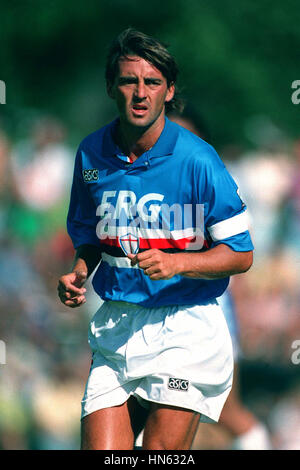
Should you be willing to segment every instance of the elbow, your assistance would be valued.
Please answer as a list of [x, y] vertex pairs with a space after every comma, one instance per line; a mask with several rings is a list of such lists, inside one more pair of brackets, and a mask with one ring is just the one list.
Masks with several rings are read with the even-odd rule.
[[241, 269], [240, 273], [244, 273], [248, 271], [251, 267], [253, 263], [253, 251], [248, 251], [250, 252], [245, 252], [243, 255], [243, 260], [241, 264]]

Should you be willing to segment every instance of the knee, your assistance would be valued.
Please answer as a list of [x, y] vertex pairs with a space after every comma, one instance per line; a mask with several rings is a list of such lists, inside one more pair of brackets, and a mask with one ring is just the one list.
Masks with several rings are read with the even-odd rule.
[[152, 436], [150, 437], [144, 437], [142, 448], [144, 450], [189, 450], [189, 447], [186, 442], [179, 441], [176, 439], [172, 439], [172, 436]]
[[144, 443], [143, 444], [142, 449], [145, 450], [180, 450], [175, 447], [176, 446], [171, 446], [164, 442], [154, 439], [155, 440], [148, 441]]

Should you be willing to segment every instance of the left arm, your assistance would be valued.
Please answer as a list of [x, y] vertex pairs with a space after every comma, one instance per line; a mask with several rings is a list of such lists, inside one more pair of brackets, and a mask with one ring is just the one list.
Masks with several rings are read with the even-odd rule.
[[251, 267], [253, 260], [253, 251], [241, 252], [234, 251], [225, 244], [220, 244], [205, 252], [197, 253], [181, 253], [169, 254], [156, 249], [151, 249], [136, 255], [128, 255], [132, 261], [132, 265], [138, 265], [150, 279], [154, 280], [169, 279], [178, 274], [190, 278], [199, 278], [211, 280], [222, 278], [245, 272]]
[[[253, 247], [248, 230], [248, 222], [246, 214], [246, 207], [238, 193], [238, 187], [215, 151], [211, 146], [203, 148], [203, 153], [200, 159], [195, 158], [195, 172], [194, 179], [197, 197], [197, 202], [202, 202], [205, 207], [203, 222], [204, 227], [203, 234], [207, 234], [216, 245], [204, 252], [183, 252], [171, 254], [155, 249], [145, 251], [136, 255], [128, 255], [133, 265], [138, 265], [151, 280], [169, 279], [178, 274], [185, 277], [211, 280], [223, 278], [236, 274], [246, 272], [252, 265]], [[227, 238], [226, 244], [221, 242]]]

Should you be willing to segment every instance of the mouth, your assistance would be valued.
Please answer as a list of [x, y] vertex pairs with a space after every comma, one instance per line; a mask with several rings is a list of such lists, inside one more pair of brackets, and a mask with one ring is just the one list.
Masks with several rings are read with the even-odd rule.
[[148, 111], [148, 107], [146, 105], [142, 104], [133, 104], [132, 107], [133, 114], [140, 116], [144, 115]]

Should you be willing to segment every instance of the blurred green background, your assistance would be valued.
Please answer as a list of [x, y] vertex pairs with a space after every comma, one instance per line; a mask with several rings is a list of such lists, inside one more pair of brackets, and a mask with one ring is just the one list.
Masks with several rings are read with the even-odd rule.
[[[116, 117], [115, 105], [106, 95], [104, 70], [107, 46], [120, 31], [131, 26], [155, 37], [167, 44], [177, 60], [180, 71], [178, 86], [190, 109], [195, 124], [215, 147], [240, 184], [251, 214], [253, 236], [256, 248], [254, 267], [245, 275], [234, 278], [231, 288], [236, 302], [241, 344], [240, 373], [241, 399], [269, 430], [274, 448], [300, 449], [299, 355], [292, 361], [293, 345], [300, 337], [299, 278], [300, 266], [300, 171], [299, 120], [300, 106], [292, 103], [292, 83], [300, 77], [299, 57], [300, 45], [300, 6], [298, 0], [263, 0], [259, 2], [228, 0], [174, 0], [143, 2], [136, 0], [89, 0], [73, 2], [65, 0], [0, 0], [0, 79], [6, 83], [6, 105], [0, 105], [0, 339], [6, 343], [6, 364], [0, 364], [0, 449], [76, 449], [79, 445], [80, 402], [90, 363], [87, 335], [88, 322], [99, 302], [89, 285], [89, 300], [82, 309], [71, 312], [58, 302], [56, 292], [57, 279], [71, 267], [73, 252], [65, 227], [74, 157], [77, 145], [87, 135]], [[199, 449], [231, 448], [232, 435], [214, 426], [205, 433], [200, 431], [194, 446]]]
[[7, 125], [12, 125], [24, 110], [51, 112], [63, 119], [71, 128], [74, 135], [84, 135], [113, 117], [114, 110], [106, 96], [103, 75], [107, 44], [123, 29], [131, 26], [157, 37], [171, 46], [170, 50], [176, 57], [181, 71], [179, 84], [187, 98], [196, 102], [213, 132], [215, 143], [221, 145], [235, 141], [249, 144], [245, 129], [247, 121], [255, 115], [267, 115], [278, 126], [291, 137], [297, 137], [299, 109], [291, 104], [291, 82], [297, 78], [299, 67], [299, 50], [300, 40], [299, 19], [299, 5], [297, 0], [276, 1], [264, 0], [255, 3], [247, 0], [239, 3], [233, 0], [218, 1], [183, 0], [140, 2], [136, 0], [93, 0], [75, 2], [50, 0], [46, 2], [35, 0], [5, 2], [1, 0], [0, 61], [1, 79], [7, 83], [7, 111], [11, 120]]

